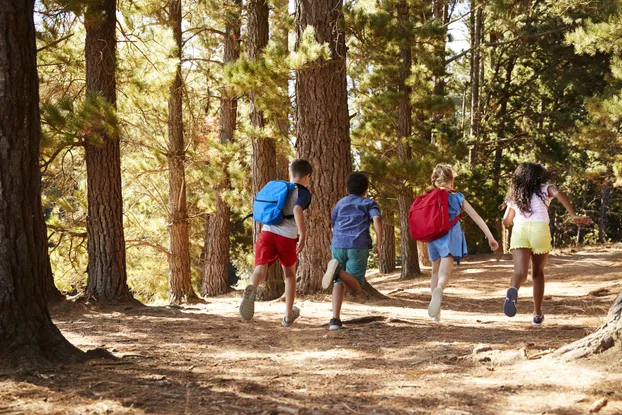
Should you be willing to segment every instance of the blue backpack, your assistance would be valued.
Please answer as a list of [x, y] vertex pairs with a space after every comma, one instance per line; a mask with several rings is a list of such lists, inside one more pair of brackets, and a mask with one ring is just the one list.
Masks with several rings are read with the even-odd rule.
[[284, 219], [289, 219], [293, 218], [293, 214], [289, 215], [285, 215], [283, 210], [288, 199], [294, 190], [296, 185], [286, 181], [276, 180], [269, 182], [259, 191], [255, 197], [253, 205], [253, 212], [252, 216], [255, 221], [267, 225], [278, 225], [282, 223]]

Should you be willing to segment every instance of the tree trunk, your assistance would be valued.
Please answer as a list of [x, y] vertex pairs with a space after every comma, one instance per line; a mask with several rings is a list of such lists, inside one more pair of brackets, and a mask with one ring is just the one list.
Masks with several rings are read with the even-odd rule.
[[612, 348], [617, 344], [619, 346], [622, 339], [622, 292], [616, 299], [608, 312], [607, 321], [594, 333], [577, 341], [562, 347], [555, 351], [553, 356], [557, 357], [561, 357], [568, 360], [573, 359], [579, 359], [602, 353]]
[[[224, 165], [226, 179], [218, 187], [215, 214], [206, 221], [208, 228], [206, 234], [205, 248], [204, 267], [202, 286], [202, 295], [207, 296], [213, 296], [223, 294], [230, 290], [228, 283], [228, 272], [230, 241], [230, 208], [220, 195], [224, 191], [229, 190], [231, 186], [227, 169], [227, 161]], [[225, 64], [232, 62], [238, 59], [240, 55], [240, 9], [242, 4], [241, 0], [234, 0], [226, 23], [224, 41], [224, 56], [223, 60]], [[237, 121], [237, 99], [225, 86], [221, 91], [221, 111], [219, 137], [222, 144], [232, 141]]]
[[[88, 238], [88, 269], [87, 296], [104, 302], [131, 301], [133, 297], [127, 285], [125, 244], [123, 225], [123, 201], [122, 197], [120, 143], [117, 118], [104, 120], [103, 115], [100, 124], [91, 130], [85, 145], [87, 174], [88, 200], [87, 232]], [[116, 0], [96, 0], [89, 3], [85, 13], [86, 40], [85, 45], [87, 98], [102, 111], [109, 109], [116, 110]]]
[[[481, 118], [480, 89], [481, 53], [480, 49], [483, 24], [483, 10], [481, 6], [476, 13], [472, 13], [471, 38], [471, 111], [470, 134], [470, 139], [472, 142], [470, 149], [469, 159], [471, 166], [477, 165], [477, 142], [479, 134]], [[471, 9], [473, 10], [478, 4], [477, 0], [471, 0]]]
[[169, 268], [169, 300], [171, 304], [180, 304], [186, 302], [196, 302], [198, 298], [192, 286], [191, 275], [189, 241], [189, 227], [186, 196], [185, 167], [185, 150], [182, 109], [183, 90], [181, 61], [182, 57], [182, 7], [181, 0], [169, 0], [169, 22], [176, 45], [174, 57], [178, 60], [175, 77], [170, 88], [168, 107], [168, 146], [169, 186], [168, 227], [170, 243]]
[[383, 238], [381, 250], [382, 254], [382, 259], [379, 265], [379, 270], [381, 274], [388, 274], [393, 272], [396, 267], [396, 257], [395, 234], [395, 226], [391, 223], [387, 221], [383, 221]]
[[418, 259], [420, 264], [424, 266], [432, 266], [432, 264], [430, 260], [427, 246], [428, 246], [427, 242], [425, 242], [417, 241], [418, 253]]
[[502, 223], [503, 229], [502, 227], [503, 234], [502, 249], [504, 254], [508, 254], [511, 253], [510, 246], [511, 237], [512, 231], [512, 227], [507, 227]]
[[613, 180], [613, 163], [609, 161], [607, 169], [606, 174], [601, 193], [601, 209], [599, 221], [599, 243], [605, 243], [607, 235], [608, 215], [607, 213], [610, 200], [611, 191]]
[[343, 0], [296, 0], [296, 28], [299, 42], [304, 29], [311, 25], [315, 30], [315, 39], [320, 43], [328, 43], [331, 57], [328, 61], [321, 60], [296, 72], [296, 108], [297, 134], [296, 149], [298, 157], [306, 159], [312, 164], [314, 171], [312, 177], [311, 190], [313, 194], [313, 201], [307, 217], [307, 244], [300, 260], [298, 292], [306, 294], [321, 291], [321, 278], [323, 270], [330, 259], [330, 240], [331, 226], [330, 213], [334, 205], [346, 193], [346, 178], [351, 170], [352, 162], [350, 150], [348, 103], [347, 99], [345, 34], [343, 28]]
[[50, 261], [48, 251], [48, 237], [47, 228], [43, 212], [41, 209], [41, 233], [40, 240], [45, 242], [41, 246], [43, 250], [41, 266], [42, 266], [41, 274], [41, 287], [45, 297], [49, 303], [55, 303], [64, 299], [66, 297], [56, 287]]
[[[411, 73], [412, 53], [410, 40], [406, 36], [399, 41], [400, 62], [397, 87], [399, 95], [398, 107], [397, 144], [397, 155], [400, 162], [405, 165], [411, 158], [411, 151], [409, 142], [412, 134], [412, 109], [410, 101], [411, 88], [406, 82]], [[398, 200], [399, 212], [402, 267], [400, 279], [409, 279], [421, 273], [418, 258], [417, 244], [411, 237], [408, 225], [408, 211], [414, 198], [412, 189], [405, 187], [399, 190]], [[397, 4], [398, 24], [403, 30], [407, 30], [410, 18], [409, 6], [406, 0], [402, 0]]]
[[[255, 132], [259, 130], [259, 136], [252, 136], [252, 194], [255, 195], [268, 182], [277, 178], [276, 143], [274, 139], [264, 135], [265, 122], [263, 112], [258, 110], [256, 106], [256, 94], [253, 90], [250, 95], [250, 103], [251, 107], [250, 120]], [[247, 4], [248, 22], [248, 38], [247, 43], [249, 59], [259, 59], [268, 42], [269, 34], [269, 7], [266, 0], [249, 0]], [[258, 288], [256, 298], [260, 301], [267, 301], [276, 299], [283, 295], [285, 288], [283, 274], [278, 260], [268, 271], [266, 279]], [[256, 241], [261, 230], [261, 224], [254, 222], [253, 233], [253, 241]]]
[[47, 240], [41, 207], [41, 177], [39, 167], [40, 124], [38, 79], [36, 61], [35, 27], [33, 17], [34, 1], [18, 1], [0, 0], [0, 275], [0, 362], [15, 367], [32, 367], [47, 361], [81, 360], [83, 353], [68, 342], [53, 323], [48, 312], [45, 293], [44, 275], [49, 267], [47, 255]]

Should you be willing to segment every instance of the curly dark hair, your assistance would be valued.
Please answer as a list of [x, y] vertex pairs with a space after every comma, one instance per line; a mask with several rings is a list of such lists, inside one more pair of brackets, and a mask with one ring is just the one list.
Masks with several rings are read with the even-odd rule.
[[534, 194], [541, 198], [546, 204], [546, 194], [543, 194], [542, 187], [547, 181], [549, 177], [549, 173], [545, 167], [536, 163], [521, 163], [514, 172], [507, 198], [507, 201], [515, 203], [522, 213], [533, 213], [531, 207], [531, 198]]

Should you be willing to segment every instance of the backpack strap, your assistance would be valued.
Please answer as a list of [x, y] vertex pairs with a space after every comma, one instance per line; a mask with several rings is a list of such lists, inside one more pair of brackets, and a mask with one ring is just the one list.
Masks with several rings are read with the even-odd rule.
[[454, 226], [462, 217], [460, 214], [455, 218], [453, 219], [455, 220], [450, 221], [450, 228]]

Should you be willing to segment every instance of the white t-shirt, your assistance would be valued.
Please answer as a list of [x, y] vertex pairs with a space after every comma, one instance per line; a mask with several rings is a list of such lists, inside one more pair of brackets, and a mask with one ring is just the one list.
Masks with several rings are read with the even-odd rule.
[[508, 202], [506, 207], [511, 208], [515, 211], [514, 223], [515, 225], [529, 222], [542, 222], [549, 223], [550, 221], [548, 210], [549, 205], [553, 198], [549, 196], [548, 188], [555, 185], [548, 184], [541, 187], [541, 192], [545, 195], [544, 202], [539, 195], [535, 194], [531, 195], [530, 205], [532, 213], [526, 212], [522, 212], [514, 202]]

